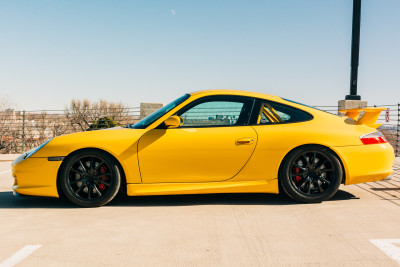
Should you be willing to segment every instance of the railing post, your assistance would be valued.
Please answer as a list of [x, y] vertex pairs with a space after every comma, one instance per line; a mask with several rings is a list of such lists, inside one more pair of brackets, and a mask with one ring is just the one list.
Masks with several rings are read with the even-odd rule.
[[23, 110], [22, 126], [22, 154], [25, 150], [25, 110]]

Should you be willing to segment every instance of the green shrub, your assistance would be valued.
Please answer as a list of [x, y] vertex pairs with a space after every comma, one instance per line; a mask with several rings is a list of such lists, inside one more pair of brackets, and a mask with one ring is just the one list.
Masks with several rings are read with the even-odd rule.
[[122, 125], [115, 121], [110, 117], [100, 117], [97, 121], [93, 122], [87, 130], [89, 131], [94, 130], [110, 128]]

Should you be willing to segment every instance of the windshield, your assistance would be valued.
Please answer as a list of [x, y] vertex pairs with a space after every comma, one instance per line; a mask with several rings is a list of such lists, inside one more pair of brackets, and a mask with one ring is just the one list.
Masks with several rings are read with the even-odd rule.
[[177, 106], [182, 103], [190, 97], [190, 96], [191, 95], [187, 94], [183, 96], [166, 105], [148, 116], [144, 118], [135, 124], [133, 125], [128, 125], [128, 127], [135, 129], [144, 129], [161, 117]]

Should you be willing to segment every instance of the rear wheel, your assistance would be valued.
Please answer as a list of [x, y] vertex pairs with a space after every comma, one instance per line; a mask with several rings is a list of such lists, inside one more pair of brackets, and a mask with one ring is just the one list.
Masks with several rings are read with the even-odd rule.
[[67, 198], [72, 202], [78, 205], [86, 207], [93, 207], [105, 205], [113, 199], [119, 191], [121, 183], [121, 177], [118, 165], [115, 159], [101, 151], [91, 150], [80, 152], [66, 159], [66, 161], [61, 171], [60, 182], [61, 189]]
[[308, 203], [320, 202], [328, 199], [336, 193], [341, 183], [343, 175], [341, 164], [336, 155], [326, 148], [318, 146], [308, 146], [306, 147], [301, 147], [290, 152], [286, 158], [281, 169], [279, 177], [280, 184], [286, 194], [295, 200]]

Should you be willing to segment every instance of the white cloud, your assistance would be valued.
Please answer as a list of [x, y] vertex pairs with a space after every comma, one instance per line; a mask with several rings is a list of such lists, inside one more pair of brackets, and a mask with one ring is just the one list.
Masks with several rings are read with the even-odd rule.
[[176, 15], [176, 11], [173, 9], [171, 9], [170, 12], [174, 17]]

